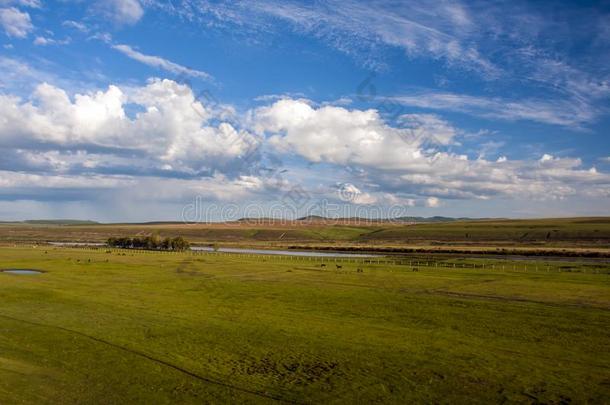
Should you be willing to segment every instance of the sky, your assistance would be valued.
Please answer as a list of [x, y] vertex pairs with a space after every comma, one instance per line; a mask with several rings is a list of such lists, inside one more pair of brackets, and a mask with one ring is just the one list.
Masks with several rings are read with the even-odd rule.
[[373, 218], [407, 216], [502, 217], [519, 218], [610, 215], [610, 1], [417, 1], [171, 0], [0, 0], [0, 220], [49, 219], [88, 219], [102, 221], [219, 221], [243, 217], [358, 216]]

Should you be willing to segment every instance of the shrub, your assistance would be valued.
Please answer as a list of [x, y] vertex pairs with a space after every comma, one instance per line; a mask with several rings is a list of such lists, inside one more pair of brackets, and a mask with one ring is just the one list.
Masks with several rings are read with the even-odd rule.
[[153, 235], [140, 238], [138, 237], [131, 238], [125, 237], [118, 238], [112, 237], [107, 240], [107, 245], [111, 247], [115, 247], [129, 249], [166, 250], [183, 251], [190, 249], [190, 243], [182, 237], [170, 238], [161, 239], [158, 235]]

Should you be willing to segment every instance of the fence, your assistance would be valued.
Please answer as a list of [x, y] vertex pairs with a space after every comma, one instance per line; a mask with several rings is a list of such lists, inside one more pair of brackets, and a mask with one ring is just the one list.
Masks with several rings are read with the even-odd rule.
[[470, 269], [478, 269], [506, 271], [541, 272], [574, 272], [610, 274], [610, 265], [606, 264], [602, 267], [596, 266], [587, 267], [581, 263], [565, 262], [560, 264], [536, 263], [520, 263], [508, 260], [497, 259], [492, 263], [469, 263], [448, 259], [426, 260], [397, 257], [378, 256], [374, 257], [309, 256], [254, 253], [217, 252], [213, 251], [171, 251], [136, 249], [125, 249], [101, 247], [58, 247], [62, 249], [73, 249], [95, 251], [103, 251], [111, 253], [139, 255], [157, 254], [162, 255], [204, 256], [211, 257], [225, 257], [233, 259], [246, 259], [250, 261], [270, 261], [314, 263], [325, 264], [331, 263], [341, 265], [348, 264], [369, 265], [404, 266], [414, 269], [419, 268]]

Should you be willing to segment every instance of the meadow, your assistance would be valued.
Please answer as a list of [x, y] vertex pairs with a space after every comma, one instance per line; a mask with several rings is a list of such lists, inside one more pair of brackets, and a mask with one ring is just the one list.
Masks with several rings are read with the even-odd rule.
[[425, 253], [565, 256], [610, 257], [610, 217], [590, 218], [533, 219], [523, 220], [478, 220], [426, 223], [379, 222], [359, 220], [338, 220], [286, 221], [255, 220], [220, 223], [200, 223], [194, 224], [172, 223], [120, 224], [106, 224], [42, 221], [35, 223], [0, 223], [0, 243], [89, 242], [103, 242], [112, 237], [117, 238], [156, 234], [164, 238], [184, 237], [194, 245], [246, 246], [261, 248], [270, 248], [361, 251], [392, 253]]
[[[610, 399], [610, 265], [598, 262], [537, 261], [537, 270], [522, 270], [523, 263], [492, 259], [435, 258], [436, 266], [348, 261], [292, 259], [257, 256], [39, 247], [0, 247], [0, 268], [41, 269], [42, 275], [0, 274], [0, 403], [278, 403], [608, 403]], [[439, 266], [460, 263], [457, 268]]]

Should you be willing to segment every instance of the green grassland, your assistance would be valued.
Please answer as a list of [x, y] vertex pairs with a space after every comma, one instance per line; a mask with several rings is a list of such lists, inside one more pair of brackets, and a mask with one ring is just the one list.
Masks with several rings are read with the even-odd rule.
[[580, 218], [517, 220], [489, 220], [410, 224], [379, 222], [360, 222], [346, 223], [289, 221], [267, 223], [243, 222], [212, 224], [183, 224], [179, 223], [157, 224], [74, 224], [61, 225], [50, 223], [11, 223], [0, 224], [0, 241], [78, 241], [103, 242], [109, 237], [132, 236], [136, 234], [157, 232], [164, 236], [184, 236], [192, 242], [263, 243], [275, 242], [279, 244], [329, 242], [361, 244], [416, 243], [481, 243], [485, 244], [502, 243], [521, 244], [610, 246], [610, 217], [596, 218]]
[[509, 262], [472, 259], [434, 259], [442, 262], [480, 265], [475, 268], [412, 267], [407, 265], [326, 262], [280, 258], [231, 255], [92, 250], [40, 248], [0, 248], [0, 268], [31, 268], [46, 271], [38, 276], [20, 276], [0, 272], [0, 403], [284, 403], [608, 403], [610, 399], [610, 270], [606, 264], [540, 263], [539, 271], [512, 270]]

